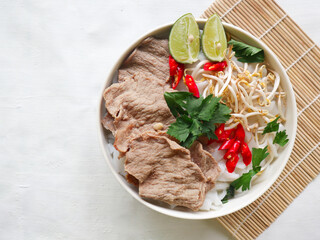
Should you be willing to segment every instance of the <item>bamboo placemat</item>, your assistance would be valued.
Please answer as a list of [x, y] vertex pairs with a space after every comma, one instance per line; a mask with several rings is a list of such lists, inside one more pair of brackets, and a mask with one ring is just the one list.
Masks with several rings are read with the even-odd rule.
[[236, 239], [254, 239], [272, 224], [275, 220], [303, 190], [320, 172], [320, 128], [319, 124], [320, 120], [320, 75], [319, 71], [320, 67], [320, 49], [280, 7], [272, 0], [216, 0], [204, 13], [201, 17], [206, 18], [217, 12], [222, 18], [222, 20], [240, 27], [246, 30], [260, 39], [267, 44], [278, 57], [286, 70], [289, 77], [293, 85], [296, 97], [298, 112], [298, 126], [297, 135], [294, 148], [290, 158], [284, 170], [273, 186], [262, 196], [257, 200], [248, 206], [232, 214], [217, 219]]

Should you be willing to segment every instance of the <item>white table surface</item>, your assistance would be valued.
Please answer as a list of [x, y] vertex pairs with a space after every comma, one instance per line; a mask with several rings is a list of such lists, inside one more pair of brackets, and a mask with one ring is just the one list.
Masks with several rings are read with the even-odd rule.
[[[55, 1], [35, 0], [5, 0], [0, 2], [0, 168], [0, 239], [8, 240], [23, 239], [31, 240], [56, 239], [193, 239], [229, 239], [231, 235], [215, 220], [189, 221], [172, 218], [155, 212], [144, 207], [125, 192], [113, 176], [103, 157], [98, 143], [96, 115], [99, 93], [110, 68], [125, 48], [138, 37], [150, 29], [162, 24], [173, 21], [186, 12], [191, 12], [198, 17], [210, 4], [211, 0], [194, 1], [186, 0], [173, 1], [167, 0], [156, 1], [140, 0], [59, 0]], [[320, 190], [320, 179], [318, 176], [259, 239], [320, 239]], [[278, 2], [316, 43], [320, 44], [320, 0], [279, 0]]]

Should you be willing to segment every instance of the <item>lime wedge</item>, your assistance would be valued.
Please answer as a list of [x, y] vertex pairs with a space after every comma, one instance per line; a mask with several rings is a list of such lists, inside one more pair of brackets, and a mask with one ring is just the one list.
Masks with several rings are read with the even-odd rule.
[[200, 49], [200, 34], [198, 25], [194, 17], [191, 13], [188, 13], [179, 18], [174, 24], [171, 30], [169, 38], [169, 49], [172, 56], [177, 62], [190, 64], [198, 60], [198, 56]]
[[220, 18], [217, 14], [213, 14], [207, 21], [204, 27], [202, 38], [202, 49], [204, 53], [209, 60], [217, 62], [221, 62], [224, 58], [225, 51], [227, 47], [227, 43], [226, 36], [223, 25], [222, 24]]

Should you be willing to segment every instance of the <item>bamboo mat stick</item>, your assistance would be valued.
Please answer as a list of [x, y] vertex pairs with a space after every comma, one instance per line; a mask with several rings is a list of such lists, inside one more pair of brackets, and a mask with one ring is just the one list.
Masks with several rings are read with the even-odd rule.
[[320, 68], [320, 49], [314, 43], [288, 15], [272, 0], [217, 0], [203, 13], [202, 18], [207, 18], [214, 13], [218, 13], [224, 21], [240, 27], [246, 30], [262, 40], [273, 50], [280, 60], [282, 64], [287, 70], [288, 75], [293, 85], [296, 96], [298, 111], [298, 124], [297, 135], [294, 148], [289, 160], [283, 172], [274, 184], [264, 195], [248, 206], [232, 214], [217, 219], [236, 239], [242, 240], [254, 239], [270, 226], [276, 219], [303, 190], [320, 172], [320, 128], [319, 124], [320, 116], [320, 74], [318, 73]]

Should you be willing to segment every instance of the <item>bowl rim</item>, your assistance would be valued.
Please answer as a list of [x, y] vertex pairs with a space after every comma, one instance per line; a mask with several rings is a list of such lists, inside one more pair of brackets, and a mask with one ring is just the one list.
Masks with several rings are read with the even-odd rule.
[[[106, 81], [104, 81], [102, 89], [98, 99], [97, 121], [99, 142], [104, 157], [111, 171], [118, 181], [126, 191], [140, 203], [156, 211], [166, 215], [178, 218], [185, 219], [199, 220], [204, 219], [211, 219], [227, 215], [237, 211], [249, 205], [255, 201], [265, 193], [276, 181], [282, 172], [288, 161], [291, 155], [296, 137], [297, 125], [297, 109], [295, 96], [292, 85], [286, 71], [273, 51], [264, 43], [262, 41], [245, 30], [241, 28], [228, 23], [222, 22], [222, 25], [240, 32], [260, 44], [264, 50], [267, 50], [268, 54], [272, 56], [276, 63], [279, 67], [285, 78], [280, 80], [288, 82], [288, 89], [291, 96], [290, 100], [293, 105], [291, 110], [293, 111], [293, 118], [292, 139], [286, 147], [287, 151], [286, 159], [282, 163], [275, 174], [272, 175], [272, 180], [265, 184], [256, 195], [249, 200], [239, 206], [220, 214], [213, 214], [216, 212], [212, 210], [206, 212], [206, 215], [198, 215], [193, 212], [189, 212], [167, 211], [170, 210], [153, 204], [144, 200], [132, 189], [123, 183], [122, 178], [116, 171], [112, 165], [104, 145], [104, 131], [103, 126], [101, 123], [102, 116], [101, 115], [101, 109], [103, 107], [103, 93], [108, 84], [109, 80], [113, 78], [115, 72], [123, 61], [133, 49], [137, 47], [141, 41], [147, 37], [155, 35], [157, 32], [161, 32], [174, 24], [174, 21], [154, 28], [141, 36], [123, 51], [109, 71]], [[208, 19], [196, 19], [197, 23], [204, 24]]]

